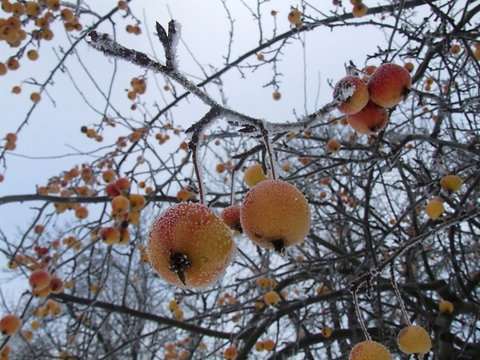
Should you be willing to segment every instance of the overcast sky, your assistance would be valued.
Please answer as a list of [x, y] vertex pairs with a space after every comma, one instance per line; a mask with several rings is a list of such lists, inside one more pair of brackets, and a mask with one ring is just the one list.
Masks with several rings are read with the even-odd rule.
[[[105, 107], [105, 100], [88, 77], [93, 76], [105, 93], [114, 70], [114, 62], [89, 47], [83, 42], [77, 46], [77, 53], [68, 58], [66, 71], [57, 71], [38, 105], [18, 135], [17, 149], [6, 156], [6, 162], [0, 164], [0, 173], [5, 173], [5, 180], [0, 185], [0, 196], [15, 194], [34, 194], [37, 186], [46, 185], [49, 178], [84, 162], [89, 162], [94, 158], [80, 154], [96, 150], [100, 146], [106, 146], [126, 132], [119, 127], [106, 133], [104, 142], [100, 144], [80, 133], [80, 127], [98, 124]], [[222, 79], [229, 107], [251, 116], [275, 122], [295, 121], [294, 111], [300, 116], [314, 111], [331, 99], [331, 90], [326, 80], [335, 82], [345, 75], [345, 65], [352, 61], [360, 67], [365, 66], [366, 54], [375, 52], [378, 44], [384, 44], [387, 35], [372, 27], [356, 28], [322, 28], [300, 34], [301, 41], [293, 41], [282, 50], [281, 61], [277, 63], [282, 97], [279, 102], [272, 99], [273, 87], [262, 87], [271, 81], [273, 71], [269, 64], [252, 73], [248, 68], [244, 70], [245, 80], [237, 69], [230, 70]], [[130, 18], [122, 18], [123, 11], [114, 15], [113, 20], [117, 25], [116, 36], [120, 43], [163, 59], [163, 50], [153, 35], [155, 20], [165, 26], [172, 17], [182, 24], [182, 38], [189, 50], [181, 42], [178, 52], [181, 71], [187, 73], [194, 81], [223, 67], [228, 50], [231, 26], [222, 1], [193, 1], [189, 0], [159, 1], [133, 0], [131, 4], [134, 15], [141, 20], [142, 36], [126, 34], [125, 26], [135, 22]], [[24, 121], [32, 105], [28, 95], [39, 88], [23, 82], [33, 79], [40, 83], [44, 82], [62, 55], [61, 50], [71, 47], [61, 23], [55, 23], [51, 26], [56, 38], [50, 42], [42, 41], [38, 61], [32, 62], [24, 58], [19, 69], [0, 78], [0, 95], [1, 133], [15, 132]], [[234, 21], [233, 40], [230, 50], [230, 62], [259, 45], [259, 26], [245, 4], [256, 10], [256, 1], [227, 0], [226, 4]], [[0, 206], [1, 231], [13, 242], [18, 242], [19, 233], [32, 223], [35, 212], [27, 210], [43, 204], [31, 202], [24, 204], [14, 203]], [[126, 92], [133, 77], [143, 75], [144, 71], [126, 62], [117, 62], [113, 94], [115, 108], [141, 124], [140, 114], [131, 111]], [[287, 17], [290, 7], [298, 5], [298, 1], [274, 0], [263, 5], [262, 29], [264, 41], [272, 37], [275, 19], [269, 12], [276, 9], [277, 35], [291, 29]], [[207, 111], [207, 107], [191, 96], [173, 111], [176, 125], [187, 128]], [[164, 80], [162, 75], [155, 75], [160, 89], [156, 88], [152, 73], [148, 73], [148, 92], [141, 98], [151, 105], [155, 101], [161, 106], [173, 100], [171, 95], [163, 91]], [[110, 10], [117, 1], [90, 1], [93, 10], [102, 16]], [[329, 0], [315, 3], [324, 14], [336, 10]], [[1, 61], [6, 61], [5, 55], [14, 53], [5, 42], [0, 42]], [[113, 29], [108, 21], [97, 30], [113, 34]], [[211, 95], [220, 101], [220, 96], [214, 85], [207, 87]], [[257, 56], [253, 55], [241, 65], [258, 64]], [[14, 85], [22, 85], [22, 93], [18, 95], [10, 93]], [[81, 19], [85, 29], [94, 19], [86, 17]], [[163, 147], [162, 152], [179, 145], [173, 142]], [[88, 70], [89, 75], [80, 67], [79, 58]], [[153, 50], [146, 34], [148, 31], [151, 35]], [[4, 267], [4, 258], [0, 254], [0, 266]], [[352, 6], [346, 0], [345, 5], [348, 12]], [[72, 85], [71, 76], [82, 94]], [[156, 108], [150, 106], [151, 114]]]

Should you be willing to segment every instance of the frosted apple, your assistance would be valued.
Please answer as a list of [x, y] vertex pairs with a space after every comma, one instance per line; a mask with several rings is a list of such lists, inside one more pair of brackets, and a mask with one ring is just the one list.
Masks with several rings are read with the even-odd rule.
[[365, 107], [360, 111], [354, 114], [347, 115], [347, 120], [350, 126], [356, 131], [362, 134], [369, 135], [374, 135], [380, 131], [384, 129], [387, 124], [388, 120], [388, 112], [383, 108], [376, 105], [373, 101], [369, 101]]
[[244, 233], [256, 244], [262, 247], [274, 250], [281, 255], [285, 252], [285, 248], [299, 243], [304, 240], [310, 230], [311, 218], [310, 208], [308, 202], [303, 194], [293, 185], [282, 180], [265, 180], [252, 187], [246, 195], [243, 202], [241, 210], [241, 222]]
[[168, 283], [184, 288], [202, 288], [213, 284], [224, 272], [233, 259], [236, 249], [229, 227], [213, 212], [202, 204], [188, 202], [174, 205], [155, 220], [150, 229], [147, 242], [147, 251], [150, 263], [157, 273]]
[[335, 86], [333, 95], [335, 99], [336, 98], [343, 94], [345, 95], [351, 92], [351, 95], [345, 97], [345, 100], [340, 103], [337, 107], [342, 113], [347, 114], [353, 114], [361, 110], [367, 103], [369, 99], [369, 93], [366, 85], [363, 80], [356, 76], [350, 75], [341, 79]]
[[407, 96], [411, 89], [412, 81], [409, 71], [402, 66], [391, 63], [385, 63], [375, 69], [370, 78], [367, 85], [371, 100], [376, 104], [382, 107], [390, 108], [401, 102]]

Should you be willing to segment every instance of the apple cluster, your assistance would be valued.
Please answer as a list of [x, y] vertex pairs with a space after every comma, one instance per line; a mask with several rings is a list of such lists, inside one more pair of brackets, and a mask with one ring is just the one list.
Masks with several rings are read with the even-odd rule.
[[[349, 75], [343, 78], [336, 84], [333, 95], [335, 99], [339, 99], [340, 102], [338, 106], [339, 111], [347, 115], [347, 120], [350, 126], [356, 131], [362, 134], [371, 135], [375, 135], [386, 127], [388, 120], [388, 113], [387, 109], [394, 107], [406, 98], [411, 89], [412, 82], [410, 72], [403, 67], [392, 63], [385, 63], [374, 69], [371, 75], [365, 72], [366, 78], [364, 79], [354, 75]], [[349, 94], [345, 99], [345, 93]]]
[[[261, 247], [273, 250], [283, 256], [288, 247], [298, 244], [304, 240], [310, 229], [311, 216], [309, 204], [305, 197], [294, 185], [280, 179], [271, 179], [263, 172], [261, 164], [255, 164], [245, 171], [245, 183], [252, 187], [246, 194], [241, 206], [233, 205], [225, 208], [219, 216], [202, 204], [190, 202], [182, 202], [171, 207], [156, 219], [150, 229], [147, 244], [147, 251], [149, 263], [164, 280], [173, 285], [186, 288], [203, 288], [216, 282], [231, 262], [236, 252], [236, 246], [232, 235], [244, 232], [252, 242]], [[274, 307], [279, 301], [279, 295], [272, 291], [265, 294], [264, 303]], [[181, 200], [189, 200], [188, 195]]]

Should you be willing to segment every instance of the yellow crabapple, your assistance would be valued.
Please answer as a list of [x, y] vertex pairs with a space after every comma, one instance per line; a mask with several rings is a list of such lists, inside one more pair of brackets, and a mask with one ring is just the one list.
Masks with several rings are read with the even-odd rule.
[[250, 187], [252, 187], [257, 184], [261, 182], [269, 179], [269, 176], [268, 176], [263, 173], [262, 164], [255, 164], [246, 169], [244, 175], [244, 179], [246, 184]]
[[223, 274], [230, 263], [236, 251], [236, 247], [228, 227], [216, 214], [206, 207], [197, 203], [186, 202], [175, 204], [155, 220], [150, 229], [147, 242], [147, 252], [151, 265], [160, 276], [170, 284], [185, 288], [202, 288], [213, 284]]
[[441, 198], [434, 198], [428, 202], [425, 208], [426, 213], [430, 218], [434, 220], [440, 217], [443, 213], [445, 209], [444, 208], [443, 202]]
[[282, 180], [265, 180], [252, 187], [247, 193], [244, 199], [241, 209], [241, 222], [243, 230], [248, 237], [256, 244], [262, 247], [275, 250], [278, 254], [283, 254], [286, 247], [298, 244], [305, 239], [310, 229], [311, 217], [310, 207], [304, 195], [293, 185]]
[[421, 326], [415, 325], [411, 325], [406, 327], [401, 330], [397, 337], [397, 343], [401, 351], [407, 354], [424, 354], [428, 353], [431, 347], [431, 339], [428, 333]]
[[14, 334], [19, 330], [21, 326], [21, 322], [17, 315], [5, 315], [0, 321], [0, 333], [4, 334], [5, 335], [10, 336]]
[[393, 360], [390, 351], [383, 345], [377, 342], [373, 341], [364, 341], [355, 345], [352, 349], [349, 356], [349, 360]]
[[451, 314], [454, 310], [454, 308], [453, 304], [449, 301], [443, 300], [445, 301], [440, 302], [439, 307], [440, 312], [447, 314]]

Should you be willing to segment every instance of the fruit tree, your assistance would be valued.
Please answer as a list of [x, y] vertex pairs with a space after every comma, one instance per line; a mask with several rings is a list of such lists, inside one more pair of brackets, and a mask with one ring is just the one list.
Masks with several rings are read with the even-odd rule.
[[480, 95], [480, 4], [467, 0], [435, 0], [316, 2], [302, 0], [118, 1], [0, 0], [0, 212], [0, 359], [394, 359], [480, 359]]

